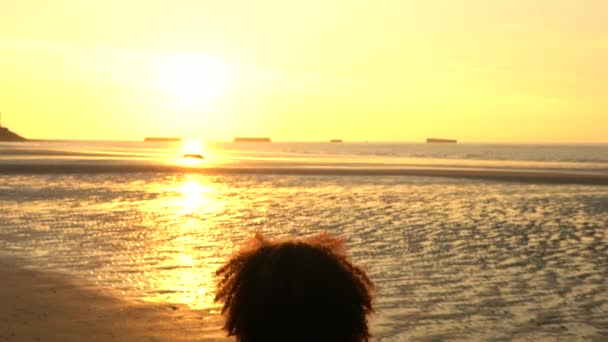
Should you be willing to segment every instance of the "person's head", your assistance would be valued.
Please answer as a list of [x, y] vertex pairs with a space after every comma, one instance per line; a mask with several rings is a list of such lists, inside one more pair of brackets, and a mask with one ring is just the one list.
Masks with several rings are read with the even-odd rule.
[[216, 272], [219, 278], [216, 300], [224, 303], [222, 312], [226, 317], [224, 328], [240, 342], [281, 341], [314, 341], [355, 342], [368, 341], [370, 336], [367, 324], [367, 317], [372, 311], [372, 295], [373, 285], [362, 269], [350, 263], [345, 256], [343, 242], [325, 233], [302, 239], [269, 241], [258, 235]]

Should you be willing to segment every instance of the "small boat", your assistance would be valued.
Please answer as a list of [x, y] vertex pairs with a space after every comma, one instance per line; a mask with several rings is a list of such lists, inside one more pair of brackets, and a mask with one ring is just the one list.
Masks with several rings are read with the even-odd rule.
[[344, 141], [341, 139], [332, 139], [331, 138], [330, 143], [341, 143]]
[[183, 158], [187, 158], [202, 159], [206, 159], [200, 154], [184, 154]]

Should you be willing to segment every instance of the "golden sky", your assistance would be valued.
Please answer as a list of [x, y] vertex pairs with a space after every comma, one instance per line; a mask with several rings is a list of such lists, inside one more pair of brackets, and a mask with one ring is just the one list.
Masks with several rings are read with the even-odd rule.
[[139, 0], [0, 0], [0, 109], [3, 125], [29, 138], [114, 139], [140, 140], [145, 136], [178, 136], [227, 141], [235, 136], [269, 136], [276, 140], [322, 140], [417, 141], [429, 137], [457, 138], [463, 141], [532, 142], [608, 142], [608, 0], [533, 0], [359, 0], [339, 1], [317, 0], [295, 1], [273, 0], [240, 1], [174, 0], [169, 1]]

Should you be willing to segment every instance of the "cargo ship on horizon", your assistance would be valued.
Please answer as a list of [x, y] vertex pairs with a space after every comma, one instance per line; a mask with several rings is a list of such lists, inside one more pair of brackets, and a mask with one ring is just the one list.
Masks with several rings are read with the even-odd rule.
[[271, 139], [268, 137], [235, 137], [233, 141], [236, 142], [267, 142], [267, 143], [271, 142]]
[[426, 143], [457, 143], [457, 141], [456, 139], [452, 139], [434, 138], [427, 138], [426, 141]]
[[182, 138], [174, 137], [145, 137], [144, 140], [146, 142], [178, 142], [182, 141]]

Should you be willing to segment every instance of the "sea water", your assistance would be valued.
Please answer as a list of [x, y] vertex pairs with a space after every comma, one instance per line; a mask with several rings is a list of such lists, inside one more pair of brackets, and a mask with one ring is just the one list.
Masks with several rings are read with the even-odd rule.
[[[600, 340], [608, 335], [608, 187], [601, 184], [552, 184], [528, 181], [524, 183], [470, 178], [380, 175], [373, 171], [391, 168], [506, 170], [608, 175], [608, 147], [604, 145], [477, 145], [280, 143], [262, 144], [216, 143], [198, 147], [207, 159], [199, 161], [182, 160], [187, 144], [52, 141], [0, 145], [0, 254], [16, 258], [26, 267], [62, 272], [122, 291], [126, 299], [183, 303], [195, 308], [214, 308], [215, 270], [252, 234], [259, 231], [270, 237], [301, 236], [327, 230], [345, 239], [353, 260], [368, 272], [376, 287], [375, 312], [370, 324], [376, 341], [455, 339], [490, 339], [587, 338]], [[306, 169], [322, 167], [334, 170], [365, 168], [370, 171], [360, 175], [343, 175], [247, 173], [248, 169], [272, 170], [283, 167]], [[206, 173], [199, 170], [215, 165], [243, 170], [239, 173]], [[173, 165], [177, 168], [154, 169], [154, 165]]]

